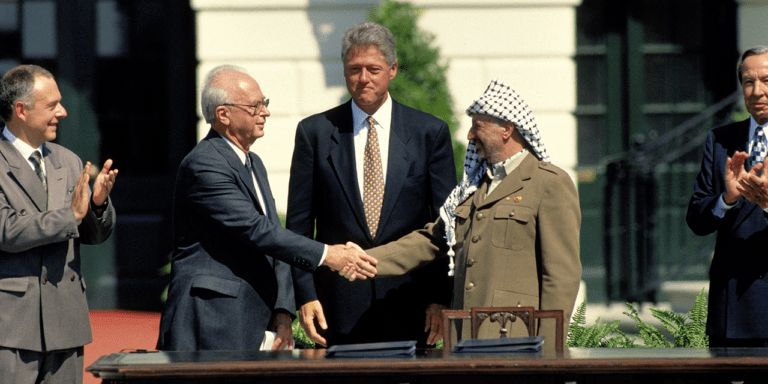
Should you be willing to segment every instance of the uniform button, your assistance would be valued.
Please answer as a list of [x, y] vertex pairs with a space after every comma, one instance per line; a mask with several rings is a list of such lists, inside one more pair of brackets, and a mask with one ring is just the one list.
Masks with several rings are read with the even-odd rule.
[[509, 215], [509, 217], [514, 217], [515, 215], [515, 213], [514, 212], [510, 212]]
[[472, 282], [471, 282], [467, 285], [466, 290], [472, 290], [475, 286], [476, 285]]
[[467, 260], [467, 266], [473, 266], [475, 262], [473, 258], [472, 260], [471, 258]]
[[26, 216], [27, 215], [27, 211], [24, 209], [23, 208], [20, 212], [21, 217], [22, 216]]
[[75, 281], [76, 277], [74, 274], [71, 276], [71, 281]]
[[472, 242], [475, 243], [479, 242], [480, 240], [480, 236], [475, 236], [472, 238]]
[[42, 283], [45, 285], [47, 282], [47, 278], [44, 277], [42, 280]]
[[481, 220], [483, 219], [484, 215], [482, 213], [478, 213], [476, 216], [476, 220], [480, 221]]

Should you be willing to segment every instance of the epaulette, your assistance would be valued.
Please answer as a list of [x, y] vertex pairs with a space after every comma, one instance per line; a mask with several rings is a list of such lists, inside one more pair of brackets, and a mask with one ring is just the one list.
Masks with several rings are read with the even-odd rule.
[[539, 169], [545, 170], [557, 175], [558, 174], [562, 171], [561, 169], [549, 162], [541, 161], [540, 161], [538, 165]]

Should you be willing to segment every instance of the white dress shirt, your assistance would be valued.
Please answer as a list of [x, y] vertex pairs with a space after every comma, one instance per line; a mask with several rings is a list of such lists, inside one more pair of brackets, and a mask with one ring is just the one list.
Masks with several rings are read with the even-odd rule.
[[[364, 188], [364, 154], [369, 125], [366, 120], [369, 115], [360, 109], [353, 100], [352, 103], [352, 112], [354, 135], [355, 157], [355, 161], [358, 185], [361, 198], [363, 198]], [[391, 130], [392, 108], [391, 96], [388, 93], [386, 102], [372, 115], [375, 121], [375, 127], [377, 130], [382, 167], [383, 178], [386, 184], [388, 158], [389, 138]]]

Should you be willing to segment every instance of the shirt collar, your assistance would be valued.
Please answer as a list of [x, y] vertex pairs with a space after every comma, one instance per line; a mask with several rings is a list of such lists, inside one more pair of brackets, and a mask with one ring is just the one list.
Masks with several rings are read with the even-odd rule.
[[240, 160], [241, 163], [245, 165], [246, 163], [246, 154], [236, 145], [231, 141], [225, 137], [223, 135], [219, 134], [229, 145], [234, 151]]
[[489, 178], [493, 179], [498, 177], [502, 178], [513, 171], [521, 163], [525, 156], [528, 152], [528, 149], [526, 148], [507, 159], [501, 162], [495, 164], [489, 165], [486, 171]]
[[765, 130], [768, 125], [768, 123], [762, 124], [764, 125], [759, 125], [754, 118], [754, 117], [750, 116], [750, 122], [749, 135], [750, 141], [751, 141], [755, 134], [758, 127], [762, 126], [764, 130]]
[[7, 124], [4, 128], [2, 133], [5, 137], [20, 153], [25, 159], [28, 159], [30, 155], [34, 152], [39, 150], [42, 156], [43, 154], [43, 148], [44, 144], [37, 148], [34, 148], [22, 140], [19, 139], [8, 129]]
[[[392, 110], [392, 100], [388, 92], [387, 98], [383, 105], [372, 115], [377, 124], [383, 129], [387, 129], [391, 126]], [[356, 135], [365, 128], [369, 127], [366, 120], [369, 115], [360, 109], [352, 99], [352, 113], [354, 134]]]

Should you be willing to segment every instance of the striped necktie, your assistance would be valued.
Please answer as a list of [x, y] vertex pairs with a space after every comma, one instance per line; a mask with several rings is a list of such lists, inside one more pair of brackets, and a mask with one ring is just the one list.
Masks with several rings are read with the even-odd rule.
[[30, 156], [29, 158], [33, 163], [35, 167], [35, 172], [42, 184], [46, 192], [48, 192], [47, 180], [45, 174], [43, 173], [42, 162], [42, 157], [39, 151], [35, 150]]

